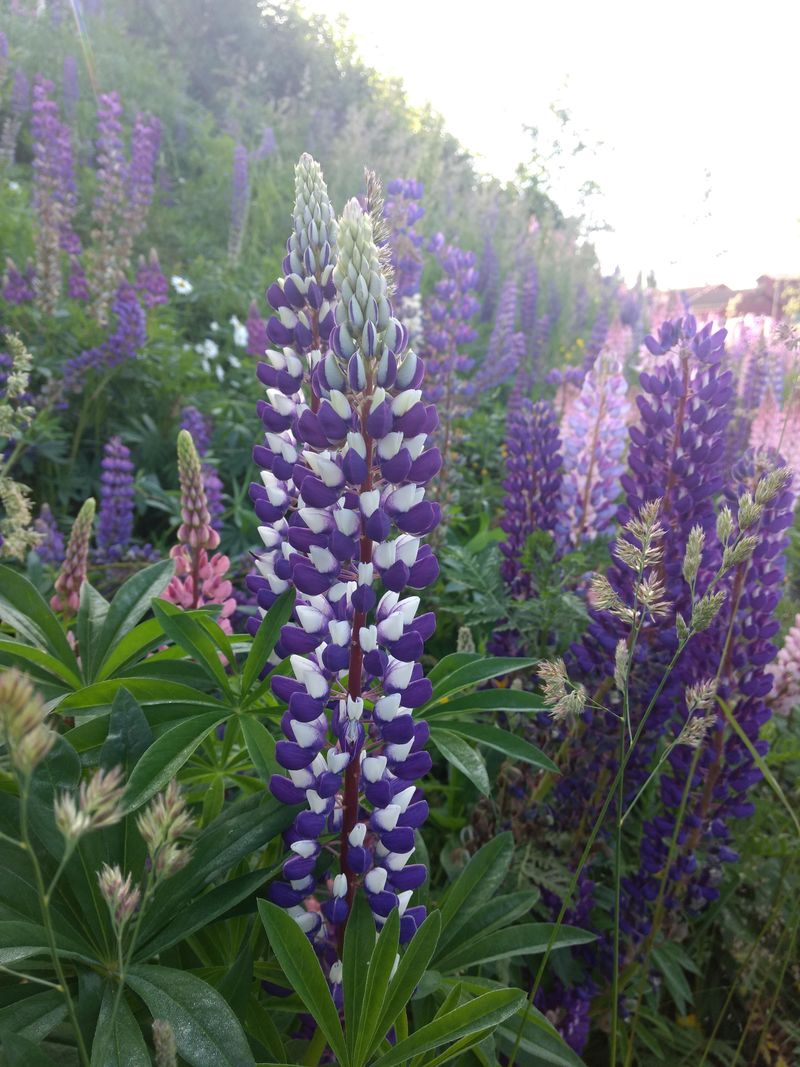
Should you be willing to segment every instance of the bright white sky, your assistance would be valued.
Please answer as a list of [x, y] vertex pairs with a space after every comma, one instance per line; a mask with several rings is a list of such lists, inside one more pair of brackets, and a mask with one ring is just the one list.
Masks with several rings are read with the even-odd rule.
[[606, 271], [618, 264], [628, 279], [653, 267], [660, 286], [693, 286], [723, 282], [735, 288], [754, 286], [758, 274], [800, 275], [800, 6], [799, 0], [664, 0], [657, 4], [642, 0], [305, 0], [306, 7], [335, 19], [344, 14], [365, 60], [383, 73], [403, 78], [412, 104], [430, 102], [487, 173], [510, 180], [518, 163], [529, 157], [530, 141], [522, 126], [545, 126], [551, 102], [570, 109], [575, 130], [600, 148], [581, 155], [579, 167], [558, 177], [556, 199], [567, 211], [575, 204], [575, 189], [589, 177], [603, 190], [594, 212], [614, 227], [614, 233], [597, 235], [595, 243]]

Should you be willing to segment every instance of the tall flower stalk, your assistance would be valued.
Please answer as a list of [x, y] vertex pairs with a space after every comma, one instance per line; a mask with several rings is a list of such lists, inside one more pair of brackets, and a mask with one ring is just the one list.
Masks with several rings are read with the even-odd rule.
[[[296, 677], [275, 679], [272, 691], [288, 704], [275, 757], [289, 775], [272, 777], [271, 790], [285, 803], [306, 803], [287, 839], [293, 854], [284, 866], [284, 879], [270, 887], [273, 900], [288, 909], [331, 965], [331, 981], [336, 987], [345, 925], [357, 891], [363, 891], [379, 926], [396, 906], [401, 914], [401, 941], [413, 937], [426, 909], [409, 906], [413, 892], [426, 878], [424, 865], [408, 863], [414, 848], [414, 829], [424, 821], [428, 810], [415, 781], [430, 769], [426, 723], [414, 723], [412, 709], [427, 700], [432, 689], [419, 664], [425, 639], [434, 631], [433, 615], [416, 616], [419, 598], [401, 596], [406, 587], [423, 588], [439, 571], [431, 550], [419, 540], [439, 522], [439, 508], [425, 499], [425, 486], [441, 467], [439, 452], [424, 446], [436, 423], [435, 411], [421, 400], [422, 363], [406, 345], [405, 328], [393, 317], [386, 279], [370, 221], [356, 200], [348, 202], [338, 227], [339, 252], [333, 276], [339, 296], [328, 354], [315, 365], [310, 386], [317, 403], [312, 408], [301, 394], [302, 365], [271, 387], [268, 444], [273, 462], [262, 473], [267, 500], [274, 501], [276, 528], [258, 565], [276, 595], [291, 586], [297, 593], [294, 623], [284, 628], [281, 639]], [[292, 467], [299, 494], [290, 524], [281, 523], [287, 502], [276, 458], [284, 456], [280, 434], [291, 428], [306, 463]], [[308, 905], [319, 889], [314, 873], [323, 837], [336, 855], [327, 871], [322, 907]], [[286, 357], [275, 353], [270, 364], [280, 374]], [[374, 587], [380, 577], [385, 592], [379, 601]]]

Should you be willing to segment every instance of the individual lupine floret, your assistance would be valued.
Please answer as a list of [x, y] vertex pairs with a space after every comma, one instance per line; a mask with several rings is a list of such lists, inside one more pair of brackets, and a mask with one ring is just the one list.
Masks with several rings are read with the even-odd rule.
[[561, 432], [565, 471], [562, 492], [563, 505], [559, 521], [560, 535], [573, 547], [602, 535], [612, 526], [618, 506], [626, 443], [625, 431], [631, 406], [627, 399], [627, 384], [619, 364], [610, 357], [602, 357], [585, 378], [579, 395], [562, 424]]
[[[297, 592], [295, 622], [285, 627], [280, 640], [296, 677], [275, 679], [272, 690], [288, 704], [275, 757], [289, 774], [272, 778], [271, 791], [284, 802], [308, 804], [285, 837], [293, 855], [284, 866], [284, 880], [271, 885], [272, 900], [286, 907], [320, 947], [336, 938], [338, 952], [356, 888], [362, 887], [378, 924], [397, 906], [401, 913], [401, 940], [411, 938], [424, 915], [424, 908], [410, 906], [411, 895], [427, 876], [423, 865], [411, 863], [415, 831], [428, 812], [415, 781], [430, 769], [426, 724], [413, 721], [412, 709], [427, 700], [432, 689], [419, 664], [424, 642], [435, 629], [433, 615], [417, 616], [419, 597], [401, 597], [406, 587], [419, 590], [435, 578], [439, 569], [430, 550], [419, 541], [439, 521], [439, 508], [425, 499], [425, 487], [441, 466], [438, 451], [424, 446], [436, 426], [436, 411], [421, 400], [422, 363], [406, 345], [405, 329], [393, 316], [370, 219], [354, 199], [346, 207], [339, 226], [339, 252], [333, 277], [340, 296], [328, 354], [318, 363], [311, 384], [318, 401], [315, 411], [302, 400], [285, 409], [299, 383], [290, 378], [273, 389], [269, 465], [262, 475], [273, 514], [261, 515], [276, 525], [261, 532], [268, 550], [258, 562], [274, 596], [292, 586]], [[320, 909], [302, 906], [319, 889], [314, 872], [321, 854], [320, 835], [339, 835], [339, 857], [329, 870], [328, 894]], [[298, 487], [297, 511], [291, 525], [283, 520], [287, 500], [278, 479], [291, 475]], [[277, 434], [292, 427], [295, 464]], [[385, 591], [379, 601], [374, 586], [380, 577]]]
[[100, 502], [96, 540], [98, 549], [105, 559], [119, 559], [132, 540], [134, 517], [134, 467], [129, 449], [124, 445], [119, 437], [115, 436], [106, 443], [102, 464]]
[[211, 523], [201, 463], [190, 433], [184, 429], [178, 434], [178, 464], [181, 492], [181, 523], [178, 530], [178, 542], [169, 552], [175, 563], [175, 573], [164, 594], [164, 598], [187, 611], [210, 604], [218, 604], [222, 606], [217, 621], [225, 632], [231, 633], [230, 615], [235, 611], [236, 602], [232, 595], [232, 584], [226, 577], [231, 563], [226, 555], [212, 552], [219, 544], [219, 535]]
[[87, 574], [89, 547], [95, 516], [95, 498], [89, 498], [84, 502], [73, 524], [67, 545], [65, 558], [55, 582], [55, 592], [51, 600], [52, 609], [62, 611], [65, 616], [75, 614], [80, 604], [80, 591]]

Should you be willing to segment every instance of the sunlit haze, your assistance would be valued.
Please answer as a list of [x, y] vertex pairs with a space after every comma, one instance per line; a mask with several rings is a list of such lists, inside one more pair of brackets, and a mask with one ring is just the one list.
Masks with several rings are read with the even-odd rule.
[[589, 178], [601, 187], [591, 212], [614, 230], [596, 235], [595, 243], [605, 271], [619, 265], [628, 279], [653, 268], [661, 286], [694, 286], [723, 282], [734, 288], [753, 286], [759, 274], [800, 276], [800, 155], [793, 112], [799, 95], [797, 75], [800, 5], [789, 2], [761, 5], [680, 1], [656, 5], [624, 2], [547, 4], [515, 0], [443, 2], [438, 0], [308, 0], [306, 7], [335, 19], [343, 15], [364, 59], [388, 76], [402, 77], [413, 105], [429, 103], [444, 116], [449, 130], [476, 156], [481, 170], [507, 181], [530, 155], [531, 139], [524, 126], [547, 127], [550, 103], [570, 110], [572, 128], [590, 147], [553, 181], [554, 196], [566, 211], [577, 208], [576, 189]]

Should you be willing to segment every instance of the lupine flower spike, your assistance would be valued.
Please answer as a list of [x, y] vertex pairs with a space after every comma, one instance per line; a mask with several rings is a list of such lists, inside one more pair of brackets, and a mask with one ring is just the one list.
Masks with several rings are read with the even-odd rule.
[[76, 613], [80, 604], [80, 592], [82, 584], [86, 579], [89, 547], [95, 516], [95, 499], [89, 498], [83, 504], [73, 525], [67, 545], [65, 558], [55, 584], [55, 593], [51, 599], [51, 606], [68, 616]]
[[[440, 468], [439, 452], [424, 445], [437, 424], [434, 410], [421, 401], [422, 363], [406, 345], [405, 328], [393, 317], [370, 219], [354, 199], [347, 204], [339, 226], [339, 252], [334, 277], [340, 296], [329, 353], [318, 364], [311, 384], [317, 399], [316, 411], [297, 401], [281, 419], [285, 397], [293, 396], [300, 380], [288, 378], [272, 390], [270, 418], [275, 436], [291, 426], [306, 461], [292, 468], [299, 494], [294, 522], [274, 539], [275, 550], [262, 556], [259, 565], [275, 595], [291, 585], [297, 590], [296, 623], [285, 627], [280, 642], [290, 656], [295, 678], [275, 679], [273, 692], [289, 705], [275, 755], [289, 777], [273, 776], [270, 789], [284, 803], [307, 803], [286, 838], [293, 855], [284, 866], [284, 879], [270, 887], [273, 901], [287, 907], [329, 963], [335, 986], [343, 931], [356, 891], [364, 891], [379, 926], [396, 906], [401, 913], [401, 938], [408, 941], [424, 917], [424, 907], [410, 907], [411, 895], [427, 876], [423, 865], [408, 863], [414, 848], [414, 829], [424, 821], [428, 809], [414, 781], [430, 769], [426, 724], [413, 722], [412, 709], [427, 700], [432, 689], [418, 664], [424, 641], [434, 630], [433, 615], [417, 617], [418, 597], [400, 598], [405, 587], [421, 588], [437, 576], [436, 560], [419, 539], [439, 521], [438, 507], [425, 500], [425, 485]], [[319, 837], [327, 832], [339, 836], [338, 856], [327, 871], [321, 910], [312, 899], [320, 889], [314, 874], [321, 848]], [[268, 493], [279, 487], [274, 472], [262, 473]], [[379, 602], [374, 586], [380, 576], [385, 591]]]
[[178, 464], [181, 492], [181, 524], [178, 531], [178, 544], [171, 549], [170, 554], [176, 565], [176, 572], [164, 594], [165, 599], [187, 610], [210, 604], [223, 605], [217, 621], [227, 633], [231, 632], [230, 616], [235, 609], [235, 600], [232, 595], [232, 583], [225, 578], [231, 566], [227, 555], [212, 552], [219, 544], [219, 535], [212, 526], [200, 460], [190, 433], [184, 429], [178, 434]]

